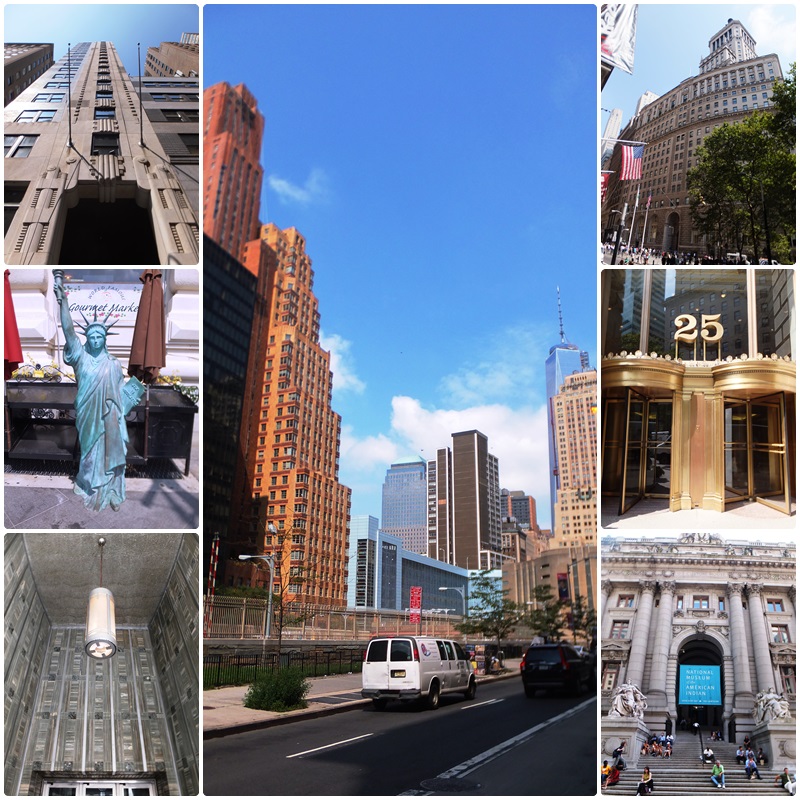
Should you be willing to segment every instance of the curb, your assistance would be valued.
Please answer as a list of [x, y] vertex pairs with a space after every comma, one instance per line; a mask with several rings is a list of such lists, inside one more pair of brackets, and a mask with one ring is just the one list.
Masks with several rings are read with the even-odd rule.
[[[321, 718], [357, 709], [371, 704], [370, 699], [365, 699], [345, 702], [334, 706], [288, 712], [283, 715], [261, 720], [229, 725], [223, 727], [203, 729], [203, 740], [213, 739], [235, 734], [255, 731], [306, 720]], [[518, 677], [518, 672], [510, 669], [508, 673], [495, 676], [486, 676], [478, 679], [478, 685]], [[263, 712], [274, 714], [280, 712]]]

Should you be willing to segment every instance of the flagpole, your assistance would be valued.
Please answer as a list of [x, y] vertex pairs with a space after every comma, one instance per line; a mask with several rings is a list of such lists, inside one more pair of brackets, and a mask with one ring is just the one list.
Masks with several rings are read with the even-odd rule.
[[636, 212], [638, 208], [640, 187], [637, 184], [637, 192], [636, 199], [631, 222], [631, 227], [629, 233], [629, 238], [627, 247], [630, 252], [631, 241], [634, 228], [634, 224], [635, 220]]
[[651, 195], [648, 197], [648, 201], [646, 205], [646, 211], [643, 231], [642, 242], [643, 248], [646, 241], [646, 229], [649, 212], [650, 203]]

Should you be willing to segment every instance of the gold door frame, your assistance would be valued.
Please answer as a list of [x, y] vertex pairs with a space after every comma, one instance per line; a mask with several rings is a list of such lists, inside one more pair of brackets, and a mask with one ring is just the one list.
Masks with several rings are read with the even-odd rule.
[[[723, 451], [725, 504], [753, 500], [791, 516], [791, 490], [788, 457], [788, 427], [786, 396], [782, 390], [757, 398], [742, 399], [724, 396], [723, 413], [729, 408], [740, 406], [745, 409], [745, 443], [747, 487], [744, 492], [727, 484], [727, 459], [737, 443], [728, 441], [723, 431]], [[782, 488], [763, 492], [757, 491], [754, 458], [755, 452], [778, 457], [779, 461], [779, 471]], [[753, 405], [776, 409], [779, 434], [777, 442], [771, 441], [772, 437], [764, 444], [754, 442], [753, 433]], [[783, 496], [783, 503], [777, 503], [765, 498]], [[735, 493], [735, 497], [728, 497], [728, 492]]]

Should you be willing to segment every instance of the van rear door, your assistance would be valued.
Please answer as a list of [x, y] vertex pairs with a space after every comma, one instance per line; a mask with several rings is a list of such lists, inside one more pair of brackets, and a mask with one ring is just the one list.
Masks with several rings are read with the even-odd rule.
[[398, 691], [418, 688], [419, 676], [419, 663], [413, 640], [400, 638], [388, 640], [390, 642], [388, 668], [388, 689]]
[[369, 643], [362, 668], [362, 689], [384, 690], [388, 688], [389, 682], [388, 659], [389, 639], [377, 639]]

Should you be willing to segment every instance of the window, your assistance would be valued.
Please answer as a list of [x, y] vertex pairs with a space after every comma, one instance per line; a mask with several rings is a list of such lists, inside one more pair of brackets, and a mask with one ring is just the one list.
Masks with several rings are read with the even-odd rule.
[[612, 623], [611, 638], [614, 639], [627, 639], [629, 631], [629, 620], [619, 620]]
[[61, 93], [39, 93], [33, 98], [33, 102], [54, 103], [59, 103], [64, 101], [65, 93]]
[[683, 596], [677, 596], [676, 601], [676, 609], [681, 611], [684, 607], [684, 600]]
[[96, 108], [94, 111], [94, 119], [115, 119], [116, 117], [115, 109], [111, 108]]
[[767, 601], [767, 612], [784, 612], [784, 607], [782, 599], [769, 599], [768, 597]]
[[719, 596], [718, 599], [718, 610], [721, 611], [725, 611], [725, 599], [723, 596]]
[[5, 158], [27, 158], [29, 155], [38, 138], [38, 135], [26, 135], [22, 136], [6, 135], [4, 138]]
[[790, 697], [796, 697], [796, 671], [794, 666], [790, 665], [782, 665], [780, 668], [781, 688], [785, 696]]
[[601, 682], [601, 687], [602, 691], [612, 691], [616, 686], [620, 670], [620, 664], [615, 662], [611, 662], [604, 665]]
[[709, 596], [693, 596], [693, 609], [709, 609]]
[[28, 183], [17, 183], [6, 182], [4, 188], [4, 221], [5, 233], [7, 233], [14, 217], [22, 202], [27, 189]]
[[92, 137], [91, 155], [119, 155], [119, 135], [108, 133], [94, 133]]
[[788, 643], [791, 641], [789, 637], [789, 625], [771, 625], [770, 628], [772, 641], [776, 643]]
[[45, 122], [49, 122], [53, 120], [56, 111], [43, 111], [27, 110], [20, 113], [15, 122], [22, 123]]
[[617, 607], [626, 607], [630, 608], [634, 606], [634, 595], [629, 595], [619, 595]]
[[166, 121], [173, 122], [199, 122], [199, 111], [195, 110], [168, 110], [161, 110]]

